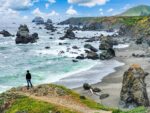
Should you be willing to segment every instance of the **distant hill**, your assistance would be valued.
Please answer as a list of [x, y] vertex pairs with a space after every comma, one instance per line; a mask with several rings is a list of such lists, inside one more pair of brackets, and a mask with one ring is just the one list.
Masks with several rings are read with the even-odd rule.
[[129, 9], [120, 15], [121, 16], [149, 16], [150, 14], [150, 6], [144, 5], [140, 5]]

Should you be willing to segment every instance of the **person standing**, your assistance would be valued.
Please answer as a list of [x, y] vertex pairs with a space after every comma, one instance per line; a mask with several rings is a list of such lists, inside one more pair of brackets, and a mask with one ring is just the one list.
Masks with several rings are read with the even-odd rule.
[[30, 86], [32, 89], [33, 86], [31, 82], [31, 78], [32, 78], [30, 73], [28, 69], [27, 72], [26, 76], [27, 84], [27, 88], [29, 89]]

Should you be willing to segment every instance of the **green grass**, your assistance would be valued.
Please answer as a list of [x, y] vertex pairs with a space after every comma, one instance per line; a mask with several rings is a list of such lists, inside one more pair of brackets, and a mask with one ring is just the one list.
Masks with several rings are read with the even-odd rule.
[[11, 113], [24, 112], [22, 111], [29, 113], [48, 113], [52, 112], [50, 113], [55, 113], [59, 111], [61, 113], [76, 113], [75, 111], [69, 110], [65, 108], [56, 106], [48, 103], [39, 101], [26, 97], [22, 97], [22, 98], [17, 99], [13, 104], [6, 112], [7, 113]]

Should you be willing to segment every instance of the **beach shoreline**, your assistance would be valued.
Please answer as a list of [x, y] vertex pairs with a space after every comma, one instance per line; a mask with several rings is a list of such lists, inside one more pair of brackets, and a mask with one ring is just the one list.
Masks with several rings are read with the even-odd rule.
[[[142, 58], [138, 58], [132, 57], [133, 52], [134, 53], [138, 53], [140, 54], [145, 52], [145, 50], [140, 46], [134, 45], [136, 44], [130, 44], [132, 45], [127, 48], [120, 49], [116, 49], [116, 58], [113, 58], [116, 60], [120, 62], [123, 62], [124, 64], [125, 65], [121, 66], [115, 68], [115, 72], [111, 73], [104, 77], [103, 77], [102, 81], [94, 84], [92, 84], [93, 89], [94, 88], [100, 88], [102, 90], [101, 94], [109, 94], [109, 97], [105, 99], [101, 100], [100, 101], [99, 96], [95, 95], [92, 94], [87, 91], [83, 90], [83, 88], [81, 87], [73, 89], [75, 91], [81, 94], [82, 95], [86, 96], [93, 99], [97, 102], [102, 104], [106, 106], [112, 107], [119, 108], [120, 93], [122, 85], [122, 81], [124, 72], [133, 64], [140, 64], [143, 69], [147, 72], [150, 73], [149, 66], [150, 68], [149, 60], [150, 62], [150, 58], [146, 57]], [[150, 89], [149, 82], [150, 78], [149, 75], [146, 79], [147, 87], [147, 91], [150, 96]]]

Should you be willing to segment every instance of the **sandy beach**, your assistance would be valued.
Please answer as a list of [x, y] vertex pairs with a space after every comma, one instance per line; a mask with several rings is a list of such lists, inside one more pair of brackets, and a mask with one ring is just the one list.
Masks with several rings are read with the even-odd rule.
[[[120, 49], [116, 49], [116, 56], [115, 60], [125, 63], [125, 65], [115, 68], [116, 72], [112, 73], [107, 76], [103, 78], [102, 82], [95, 84], [92, 85], [92, 87], [96, 87], [101, 89], [103, 91], [100, 93], [104, 94], [108, 94], [111, 95], [107, 98], [102, 100], [99, 99], [99, 96], [89, 93], [88, 91], [84, 91], [82, 87], [74, 89], [74, 90], [82, 95], [84, 95], [93, 99], [97, 102], [107, 106], [112, 107], [119, 108], [120, 91], [121, 91], [123, 75], [126, 70], [131, 66], [129, 65], [136, 64], [140, 64], [141, 66], [145, 71], [146, 72], [150, 73], [150, 68], [149, 70], [150, 64], [150, 58], [146, 57], [140, 58], [136, 58], [132, 56], [132, 53], [138, 54], [142, 54], [147, 52], [147, 48], [142, 46], [136, 45], [133, 43], [132, 42], [128, 48]], [[147, 87], [147, 91], [150, 98], [150, 87], [149, 80], [150, 82], [150, 77], [149, 75], [146, 79]]]

